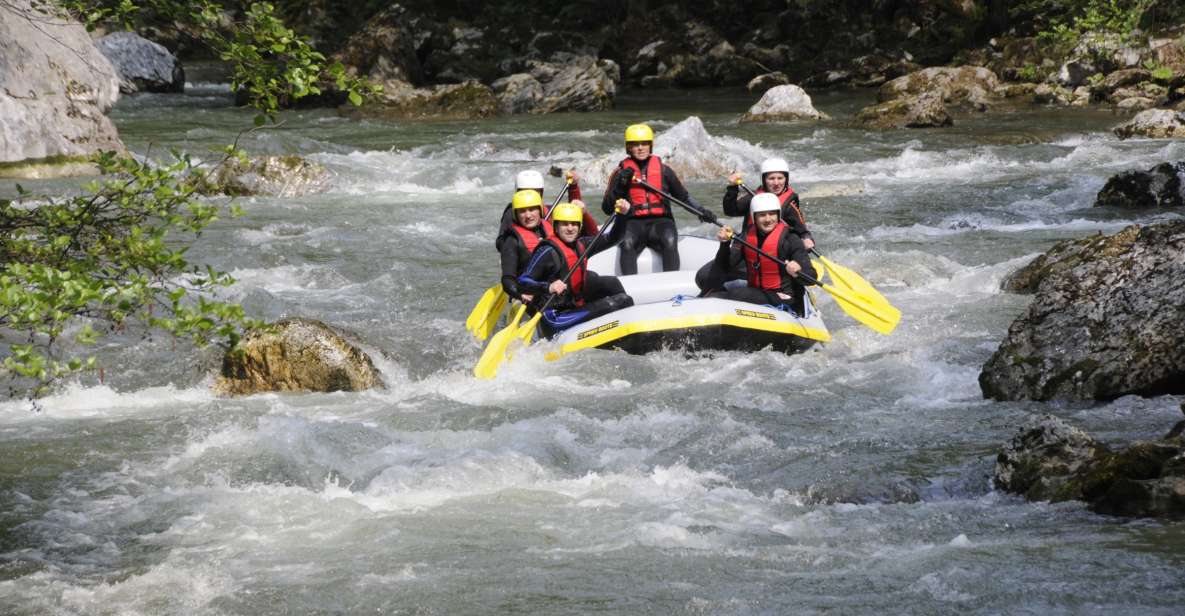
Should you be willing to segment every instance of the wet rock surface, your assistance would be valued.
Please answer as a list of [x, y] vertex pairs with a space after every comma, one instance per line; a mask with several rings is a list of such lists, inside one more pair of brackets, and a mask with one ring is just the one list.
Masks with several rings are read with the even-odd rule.
[[317, 193], [326, 189], [330, 175], [324, 166], [295, 155], [254, 157], [246, 161], [233, 160], [221, 166], [209, 177], [202, 189], [205, 194], [222, 194], [234, 196], [267, 195], [272, 196], [289, 197]]
[[310, 319], [293, 318], [279, 321], [272, 326], [272, 331], [256, 332], [245, 337], [240, 346], [240, 351], [227, 354], [213, 389], [221, 395], [245, 395], [277, 391], [310, 392], [357, 391], [384, 387], [381, 377], [368, 355], [349, 343], [331, 328], [322, 322]]
[[862, 109], [856, 116], [856, 121], [865, 128], [880, 129], [915, 128], [943, 127], [953, 125], [953, 119], [939, 95], [922, 95], [924, 96], [897, 99]]
[[1185, 138], [1185, 111], [1178, 111], [1166, 109], [1149, 109], [1140, 112], [1129, 121], [1115, 128], [1114, 133], [1122, 139], [1137, 137], [1160, 138]]
[[780, 85], [772, 88], [765, 92], [759, 101], [750, 108], [747, 113], [742, 116], [741, 122], [766, 122], [796, 120], [808, 120], [827, 119], [826, 115], [816, 110], [813, 105], [810, 96], [801, 88], [795, 85]]
[[1080, 262], [1067, 261], [1064, 267], [1047, 267], [1051, 274], [1038, 282], [1036, 294], [1027, 311], [1013, 322], [1004, 341], [983, 368], [978, 381], [985, 397], [1000, 400], [1111, 399], [1128, 394], [1151, 395], [1185, 392], [1185, 220], [1141, 227], [1127, 250], [1121, 250], [1127, 239], [1114, 238], [1111, 249], [1100, 249], [1092, 253], [1089, 246], [1077, 252]]
[[1134, 209], [1164, 207], [1180, 207], [1185, 205], [1185, 186], [1182, 182], [1182, 175], [1185, 175], [1185, 162], [1170, 163], [1166, 162], [1145, 171], [1134, 170], [1122, 173], [1110, 178], [1096, 198], [1094, 207], [1116, 207]]
[[1124, 449], [1114, 450], [1100, 443], [1083, 431], [1051, 415], [1033, 419], [1023, 426], [997, 457], [993, 480], [998, 489], [1022, 495], [1027, 499], [1056, 501], [1079, 500], [1087, 502], [1091, 510], [1102, 514], [1135, 517], [1179, 517], [1185, 513], [1185, 443], [1182, 439], [1185, 422], [1180, 422], [1160, 440], [1134, 442]]
[[121, 77], [120, 89], [122, 93], [132, 94], [140, 91], [151, 92], [183, 92], [185, 85], [185, 74], [180, 62], [163, 46], [131, 32], [117, 32], [98, 39], [95, 43], [96, 47], [111, 61]]

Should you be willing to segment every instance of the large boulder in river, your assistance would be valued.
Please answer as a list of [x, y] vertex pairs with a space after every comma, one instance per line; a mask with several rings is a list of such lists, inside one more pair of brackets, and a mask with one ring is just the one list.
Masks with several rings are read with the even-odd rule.
[[1180, 207], [1185, 205], [1185, 185], [1182, 181], [1182, 176], [1185, 172], [1185, 162], [1172, 163], [1164, 162], [1146, 171], [1133, 170], [1121, 173], [1110, 178], [1096, 197], [1094, 207], [1118, 207], [1130, 209], [1165, 207]]
[[984, 366], [978, 379], [984, 396], [998, 400], [1111, 399], [1128, 394], [1151, 395], [1185, 392], [1185, 220], [1142, 227], [1128, 250], [1112, 255], [1100, 254], [1042, 280], [1026, 313], [1014, 320], [1004, 341]]
[[803, 89], [795, 85], [780, 85], [766, 91], [758, 102], [751, 107], [741, 118], [741, 122], [766, 122], [809, 119], [809, 120], [824, 119], [828, 117], [814, 108], [810, 97]]
[[319, 392], [354, 391], [384, 387], [381, 376], [368, 355], [349, 343], [323, 322], [310, 319], [293, 318], [279, 321], [266, 330], [248, 334], [241, 342], [239, 348], [225, 355], [220, 375], [214, 385], [214, 390], [221, 395], [247, 395], [264, 392], [285, 391]]
[[132, 94], [140, 91], [155, 92], [184, 92], [185, 76], [180, 62], [164, 46], [144, 38], [133, 32], [116, 32], [98, 39], [95, 44], [105, 57], [109, 59], [117, 70], [121, 78], [120, 88], [123, 93]]
[[1086, 433], [1053, 416], [1047, 415], [1027, 422], [998, 456], [993, 479], [996, 486], [1002, 490], [1023, 495], [1030, 500], [1082, 500], [1087, 502], [1091, 510], [1102, 514], [1145, 517], [1185, 515], [1185, 442], [1182, 438], [1185, 422], [1179, 422], [1162, 440], [1138, 441], [1121, 450], [1114, 450], [1100, 443]]
[[[27, 165], [37, 161], [53, 163], [79, 161], [100, 150], [125, 151], [115, 127], [105, 114], [119, 97], [119, 77], [111, 63], [96, 49], [83, 26], [77, 22], [43, 13], [29, 0], [10, 0], [0, 4], [0, 175], [53, 175], [55, 168]], [[76, 166], [66, 172], [82, 171]], [[37, 7], [50, 6], [36, 2]]]
[[1086, 262], [1104, 258], [1117, 257], [1129, 251], [1139, 234], [1140, 228], [1136, 225], [1132, 225], [1113, 235], [1097, 235], [1085, 238], [1065, 240], [1056, 244], [1049, 250], [1018, 270], [1005, 277], [1001, 284], [1003, 290], [1016, 293], [1027, 294], [1036, 293], [1040, 283], [1049, 277], [1072, 269]]
[[987, 109], [996, 99], [996, 92], [1001, 85], [995, 73], [984, 67], [964, 66], [962, 67], [933, 67], [914, 72], [885, 83], [878, 91], [878, 100], [882, 102], [931, 95], [939, 96], [948, 105], [967, 107], [981, 111]]
[[893, 100], [864, 108], [856, 116], [856, 121], [865, 128], [880, 129], [918, 128], [942, 127], [952, 125], [953, 121], [941, 97], [934, 94]]
[[327, 188], [330, 174], [324, 166], [295, 155], [253, 157], [244, 161], [232, 159], [215, 169], [200, 186], [203, 194], [221, 194], [237, 196], [265, 195], [269, 196], [290, 197], [322, 192]]
[[1185, 138], [1185, 111], [1175, 111], [1167, 109], [1148, 109], [1139, 113], [1130, 121], [1115, 128], [1114, 133], [1121, 139], [1136, 137], [1161, 138]]

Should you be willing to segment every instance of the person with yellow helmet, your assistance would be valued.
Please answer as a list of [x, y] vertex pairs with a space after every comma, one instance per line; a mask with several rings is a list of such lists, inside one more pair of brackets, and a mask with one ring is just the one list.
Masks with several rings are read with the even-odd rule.
[[[517, 286], [524, 293], [533, 297], [533, 306], [540, 304], [546, 294], [560, 295], [543, 313], [541, 322], [548, 336], [584, 321], [633, 305], [633, 299], [628, 295], [617, 277], [600, 275], [587, 269], [587, 258], [581, 259], [584, 254], [591, 256], [611, 247], [619, 241], [624, 226], [614, 223], [608, 237], [589, 238], [579, 236], [584, 213], [579, 206], [569, 203], [561, 203], [556, 206], [552, 216], [554, 235], [540, 242], [522, 274], [518, 277]], [[572, 273], [565, 284], [564, 277], [571, 269]]]
[[[515, 194], [521, 191], [528, 190], [536, 192], [542, 200], [544, 193], [544, 178], [542, 174], [533, 170], [524, 170], [516, 175], [515, 182]], [[512, 227], [515, 217], [515, 209], [511, 203], [504, 208], [498, 233], [495, 240], [495, 249], [502, 254], [504, 242], [513, 232]], [[574, 170], [569, 170], [564, 173], [566, 181], [570, 183], [568, 188], [567, 201], [583, 205], [581, 190], [579, 184], [579, 177]], [[586, 212], [582, 227], [581, 234], [591, 237], [596, 235], [599, 228], [598, 224], [591, 214]], [[547, 207], [543, 205], [543, 221], [549, 221]]]
[[[781, 219], [781, 204], [776, 194], [764, 193], [755, 196], [749, 206], [753, 221], [744, 232], [746, 242], [785, 262], [784, 266], [752, 249], [739, 243], [733, 243], [733, 230], [728, 226], [721, 227], [717, 235], [720, 247], [712, 264], [707, 284], [700, 283], [707, 297], [719, 297], [752, 303], [788, 307], [799, 315], [804, 315], [804, 281], [797, 275], [803, 271], [817, 280], [817, 274], [810, 262], [809, 256], [802, 239]], [[743, 262], [745, 267], [747, 285], [739, 287], [723, 287], [730, 272], [736, 271]]]
[[512, 201], [513, 218], [506, 231], [501, 235], [498, 242], [501, 260], [502, 287], [510, 297], [528, 303], [533, 300], [533, 295], [524, 293], [519, 289], [517, 280], [539, 243], [553, 234], [552, 223], [544, 217], [542, 198], [539, 191], [529, 189], [516, 191]]
[[629, 213], [617, 223], [625, 227], [619, 246], [619, 264], [622, 275], [637, 274], [637, 256], [648, 246], [661, 254], [664, 271], [679, 270], [678, 235], [671, 204], [656, 193], [641, 186], [636, 180], [641, 180], [683, 201], [699, 207], [690, 196], [673, 170], [652, 153], [654, 134], [647, 124], [634, 124], [625, 130], [625, 148], [628, 155], [609, 178], [601, 209], [608, 215], [623, 204], [629, 205]]
[[749, 224], [749, 208], [751, 200], [758, 194], [770, 193], [778, 197], [781, 210], [781, 218], [803, 241], [808, 251], [812, 249], [815, 244], [802, 214], [799, 196], [788, 183], [790, 167], [784, 158], [769, 158], [762, 162], [760, 169], [761, 185], [752, 195], [739, 196], [739, 187], [742, 182], [741, 173], [735, 172], [729, 176], [722, 204], [723, 212], [728, 216], [745, 216], [742, 230], [746, 230]]

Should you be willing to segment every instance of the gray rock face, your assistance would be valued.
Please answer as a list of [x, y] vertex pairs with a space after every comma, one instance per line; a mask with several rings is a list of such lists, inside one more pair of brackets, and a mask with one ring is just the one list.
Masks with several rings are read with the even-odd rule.
[[1128, 394], [1151, 395], [1185, 392], [1185, 220], [1143, 227], [1127, 250], [1113, 255], [1100, 254], [1042, 280], [1026, 313], [1013, 322], [1004, 341], [983, 368], [978, 380], [985, 397], [1000, 400], [1109, 399]]
[[654, 41], [640, 49], [634, 63], [630, 65], [628, 75], [635, 82], [645, 87], [665, 87], [673, 85], [684, 87], [696, 87], [716, 85], [742, 85], [757, 75], [768, 72], [751, 59], [741, 54], [710, 25], [697, 21], [688, 21], [682, 25], [682, 29], [659, 41]]
[[131, 32], [117, 32], [101, 38], [95, 42], [96, 47], [108, 58], [115, 67], [121, 78], [120, 90], [124, 93], [131, 94], [139, 91], [158, 92], [183, 92], [185, 84], [184, 72], [180, 63], [165, 47]]
[[1124, 139], [1132, 137], [1167, 138], [1185, 138], [1185, 111], [1176, 111], [1165, 109], [1149, 109], [1139, 113], [1130, 121], [1115, 128], [1114, 132], [1119, 138]]
[[537, 108], [543, 99], [544, 91], [542, 84], [529, 73], [518, 73], [496, 80], [492, 86], [498, 101], [499, 111], [504, 114], [528, 113]]
[[1118, 207], [1132, 209], [1163, 207], [1180, 207], [1185, 205], [1185, 186], [1182, 182], [1182, 176], [1185, 172], [1185, 162], [1171, 163], [1165, 162], [1145, 171], [1128, 171], [1111, 177], [1096, 198], [1094, 207]]
[[367, 355], [349, 343], [328, 326], [317, 320], [295, 318], [282, 320], [274, 324], [274, 331], [249, 334], [241, 343], [241, 353], [228, 353], [224, 359], [220, 374], [214, 386], [216, 392], [223, 395], [247, 395], [264, 392], [281, 391], [325, 392], [344, 391], [358, 391], [384, 386], [381, 376]]
[[828, 117], [814, 108], [810, 97], [803, 89], [795, 85], [783, 85], [772, 88], [765, 92], [759, 101], [751, 107], [747, 113], [742, 116], [741, 122], [763, 122], [807, 119], [814, 120]]
[[1101, 514], [1144, 517], [1179, 516], [1185, 513], [1185, 442], [1181, 438], [1185, 422], [1180, 422], [1162, 439], [1154, 441], [1137, 441], [1123, 450], [1113, 451], [1084, 432], [1055, 417], [1047, 415], [1027, 422], [998, 456], [994, 474], [994, 485], [1005, 491], [1020, 494], [1031, 500], [1084, 500], [1092, 510]]
[[863, 127], [876, 129], [921, 128], [950, 126], [954, 123], [940, 96], [931, 94], [921, 96], [897, 99], [868, 107], [858, 112], [856, 119]]
[[530, 113], [548, 113], [562, 111], [600, 111], [612, 108], [620, 75], [619, 68], [610, 60], [599, 60], [590, 56], [566, 56], [561, 53], [555, 56], [558, 62], [531, 61], [527, 63], [529, 72], [542, 86], [542, 97]]
[[119, 77], [110, 62], [97, 50], [80, 23], [48, 16], [33, 9], [30, 0], [8, 0], [0, 5], [0, 156], [0, 163], [57, 157], [84, 157], [100, 150], [125, 151], [115, 128], [105, 114], [119, 97]]
[[396, 4], [372, 17], [360, 30], [349, 38], [341, 50], [333, 57], [343, 63], [351, 73], [365, 77], [379, 84], [406, 82], [420, 85], [424, 79], [423, 70], [416, 52], [416, 38], [403, 6]]
[[1002, 490], [1023, 495], [1031, 500], [1065, 500], [1082, 498], [1082, 493], [1070, 484], [1070, 477], [1088, 466], [1108, 449], [1079, 428], [1074, 427], [1051, 415], [1046, 415], [1024, 425], [998, 456], [994, 472], [994, 484]]
[[1001, 288], [1006, 291], [1024, 294], [1032, 294], [1036, 292], [1041, 282], [1047, 278], [1075, 268], [1085, 262], [1101, 258], [1117, 257], [1129, 251], [1139, 234], [1140, 227], [1133, 225], [1112, 236], [1098, 235], [1086, 238], [1067, 240], [1060, 242], [1025, 266], [1005, 277], [1001, 284]]

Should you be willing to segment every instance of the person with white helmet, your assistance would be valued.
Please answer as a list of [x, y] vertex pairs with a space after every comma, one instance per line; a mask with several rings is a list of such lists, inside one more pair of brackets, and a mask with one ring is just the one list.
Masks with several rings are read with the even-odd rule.
[[[515, 194], [525, 190], [529, 190], [537, 192], [542, 200], [544, 193], [544, 178], [542, 174], [533, 170], [524, 170], [517, 174], [515, 180]], [[506, 239], [512, 231], [515, 215], [512, 202], [504, 208], [498, 234], [495, 243], [496, 248], [501, 254]], [[579, 177], [574, 170], [569, 170], [564, 173], [565, 180], [571, 182], [565, 200], [584, 207], [581, 190], [579, 184]], [[594, 237], [599, 229], [598, 223], [585, 207], [585, 214], [581, 230], [582, 236]], [[549, 219], [546, 205], [543, 212], [543, 218], [545, 222]]]
[[[581, 237], [580, 230], [583, 220], [582, 208], [568, 202], [556, 205], [552, 218], [554, 235], [541, 241], [517, 281], [517, 288], [534, 300], [530, 304], [534, 310], [546, 300], [548, 294], [559, 295], [543, 313], [541, 321], [548, 335], [587, 320], [633, 305], [633, 300], [625, 291], [619, 279], [614, 276], [602, 276], [587, 268], [587, 258], [580, 259], [586, 252], [589, 257], [611, 247], [619, 241], [625, 226], [614, 224], [610, 232], [597, 238]], [[571, 269], [572, 274], [565, 283], [563, 278]]]
[[[732, 240], [734, 231], [728, 226], [722, 226], [716, 237], [721, 243], [706, 283], [702, 285], [708, 296], [773, 306], [786, 305], [801, 316], [804, 311], [804, 283], [798, 275], [803, 271], [813, 278], [817, 277], [802, 239], [781, 219], [782, 205], [777, 196], [771, 193], [755, 195], [749, 206], [753, 221], [744, 232], [746, 242], [784, 261], [784, 266], [750, 248]], [[747, 275], [747, 284], [742, 287], [723, 288], [729, 273], [737, 270], [744, 263]]]
[[[761, 185], [754, 194], [773, 194], [778, 198], [782, 218], [803, 241], [808, 251], [812, 249], [815, 244], [802, 214], [799, 196], [788, 183], [790, 169], [788, 163], [783, 158], [770, 158], [762, 162], [760, 170], [761, 176]], [[739, 185], [742, 179], [741, 174], [735, 172], [728, 177], [729, 182], [722, 203], [723, 212], [728, 216], [742, 216], [746, 217], [742, 230], [747, 229], [748, 225], [749, 205], [754, 196], [749, 195], [739, 196]]]
[[630, 206], [630, 214], [617, 223], [626, 227], [619, 248], [619, 264], [622, 275], [637, 274], [637, 257], [647, 246], [661, 254], [664, 272], [680, 269], [678, 235], [671, 204], [656, 193], [641, 186], [636, 180], [642, 181], [702, 210], [690, 196], [673, 170], [652, 153], [654, 134], [647, 124], [634, 124], [625, 130], [625, 148], [628, 155], [610, 176], [602, 203], [603, 212], [608, 215], [623, 204]]

